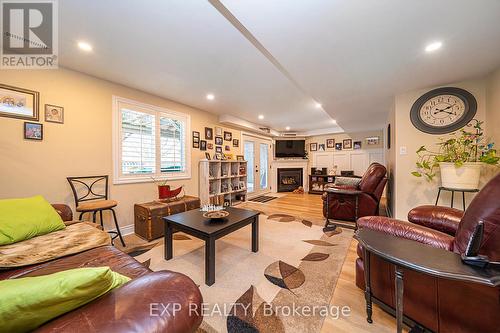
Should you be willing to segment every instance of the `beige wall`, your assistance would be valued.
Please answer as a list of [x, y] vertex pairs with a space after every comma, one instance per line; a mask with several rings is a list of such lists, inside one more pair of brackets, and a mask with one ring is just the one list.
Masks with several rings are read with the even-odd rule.
[[[310, 154], [310, 143], [325, 144], [326, 151], [334, 151], [334, 148], [326, 148], [326, 139], [335, 139], [335, 143], [341, 142], [345, 139], [352, 139], [352, 141], [362, 141], [362, 149], [375, 148], [382, 148], [384, 145], [384, 135], [383, 131], [379, 130], [371, 131], [352, 133], [342, 133], [327, 135], [313, 136], [306, 138], [306, 148]], [[373, 145], [367, 146], [365, 138], [379, 136], [380, 140], [378, 145]]]
[[[112, 175], [112, 96], [115, 95], [185, 113], [191, 114], [191, 130], [199, 131], [204, 139], [204, 127], [214, 127], [218, 121], [215, 115], [136, 90], [69, 70], [54, 70], [29, 71], [21, 70], [0, 70], [0, 83], [40, 91], [40, 120], [44, 125], [44, 140], [40, 142], [23, 139], [23, 120], [0, 117], [0, 154], [2, 162], [0, 166], [0, 198], [24, 197], [42, 193], [50, 202], [63, 202], [74, 206], [70, 188], [66, 180], [66, 176], [76, 176], [102, 174]], [[139, 183], [137, 184], [110, 185], [110, 197], [120, 202], [117, 211], [120, 225], [128, 225], [133, 223], [133, 204], [157, 199], [157, 190], [153, 183]], [[191, 149], [192, 153], [191, 165], [192, 179], [169, 182], [174, 187], [185, 185], [186, 194], [198, 195], [198, 160], [204, 157], [204, 153], [198, 149]], [[43, 109], [45, 104], [63, 105], [65, 112], [65, 121], [64, 125], [43, 122]], [[231, 129], [234, 138], [240, 138], [240, 131]], [[240, 148], [231, 148], [231, 153], [240, 155]]]
[[487, 99], [487, 108], [486, 117], [487, 121], [486, 128], [486, 132], [487, 136], [491, 138], [495, 144], [498, 153], [500, 154], [500, 68], [490, 74], [488, 78], [486, 95]]
[[[438, 87], [429, 87], [429, 88], [413, 91], [395, 96], [395, 117], [394, 119], [396, 132], [394, 150], [395, 148], [395, 164], [397, 168], [394, 173], [395, 197], [393, 216], [398, 218], [405, 219], [409, 210], [416, 206], [424, 204], [434, 204], [439, 184], [439, 177], [435, 178], [434, 182], [430, 183], [423, 178], [416, 178], [409, 173], [415, 169], [415, 163], [417, 159], [415, 152], [422, 144], [431, 147], [436, 143], [439, 137], [446, 137], [446, 135], [432, 135], [421, 132], [414, 127], [410, 120], [410, 109], [417, 98], [428, 91]], [[480, 120], [486, 120], [486, 95], [487, 81], [485, 77], [480, 79], [472, 80], [456, 83], [452, 83], [445, 86], [453, 86], [462, 88], [471, 92], [477, 100], [478, 106], [476, 118]], [[450, 197], [448, 193], [444, 193], [441, 197], [440, 204], [445, 205], [449, 205], [450, 201]], [[406, 155], [400, 155], [400, 147], [406, 147], [407, 151]], [[457, 199], [455, 207], [461, 208], [461, 205]], [[469, 203], [471, 196], [467, 196]]]

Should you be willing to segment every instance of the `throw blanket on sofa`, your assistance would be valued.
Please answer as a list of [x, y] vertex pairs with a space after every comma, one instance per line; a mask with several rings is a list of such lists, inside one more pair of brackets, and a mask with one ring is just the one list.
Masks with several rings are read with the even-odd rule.
[[101, 246], [107, 245], [111, 244], [109, 235], [105, 232], [95, 227], [95, 224], [88, 222], [82, 222], [69, 225], [64, 229], [16, 243], [2, 246], [0, 246], [0, 269], [12, 268], [41, 263]]

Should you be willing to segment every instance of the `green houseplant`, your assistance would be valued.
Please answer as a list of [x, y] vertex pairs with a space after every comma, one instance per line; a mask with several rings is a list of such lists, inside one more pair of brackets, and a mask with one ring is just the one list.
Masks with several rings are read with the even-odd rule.
[[485, 139], [482, 127], [483, 122], [474, 119], [472, 122], [458, 132], [453, 133], [451, 137], [446, 139], [440, 138], [436, 150], [429, 150], [425, 146], [421, 146], [416, 152], [418, 157], [416, 164], [417, 170], [411, 173], [417, 177], [426, 177], [427, 180], [432, 181], [436, 175], [439, 167], [441, 174], [442, 186], [451, 188], [470, 189], [478, 187], [481, 168], [481, 164], [498, 165], [500, 158], [493, 147], [495, 145]]

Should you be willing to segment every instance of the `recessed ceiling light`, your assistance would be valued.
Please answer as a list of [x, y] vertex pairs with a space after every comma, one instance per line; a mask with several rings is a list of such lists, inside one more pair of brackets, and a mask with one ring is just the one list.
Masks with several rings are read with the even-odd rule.
[[433, 52], [441, 48], [442, 46], [442, 42], [436, 41], [438, 42], [434, 42], [427, 45], [425, 49], [426, 52]]
[[290, 127], [288, 126], [285, 128], [288, 132], [290, 129]]
[[88, 52], [92, 51], [92, 47], [89, 43], [81, 41], [79, 42], [78, 43], [78, 47], [82, 50]]
[[261, 120], [264, 119], [264, 115], [259, 115], [258, 118], [259, 119]]
[[335, 124], [338, 122], [334, 119], [332, 119], [332, 123]]
[[214, 100], [215, 96], [212, 94], [207, 94], [206, 97], [208, 100]]
[[321, 108], [322, 106], [322, 104], [317, 102], [315, 104], [316, 109], [317, 108]]

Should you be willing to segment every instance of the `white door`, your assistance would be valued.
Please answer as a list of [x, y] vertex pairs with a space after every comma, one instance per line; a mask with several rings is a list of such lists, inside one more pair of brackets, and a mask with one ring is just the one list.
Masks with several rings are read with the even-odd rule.
[[243, 151], [245, 159], [248, 163], [247, 184], [247, 190], [250, 197], [251, 197], [270, 191], [270, 180], [269, 175], [272, 141], [269, 139], [262, 138], [249, 135], [243, 134]]

